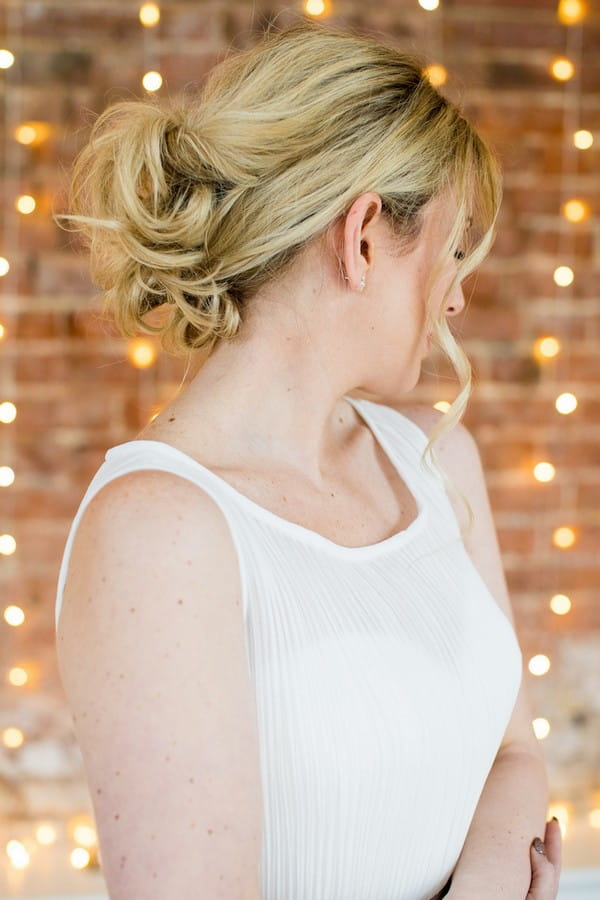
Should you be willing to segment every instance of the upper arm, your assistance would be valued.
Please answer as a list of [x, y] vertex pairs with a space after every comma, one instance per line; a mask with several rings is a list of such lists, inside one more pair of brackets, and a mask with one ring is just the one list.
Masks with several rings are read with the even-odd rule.
[[[474, 515], [473, 527], [465, 534], [464, 543], [467, 551], [492, 595], [509, 620], [516, 635], [516, 626], [503, 568], [500, 550], [479, 453], [476, 443], [470, 432], [462, 423], [458, 423], [448, 434], [442, 436], [433, 446], [438, 460], [452, 481], [468, 500]], [[533, 717], [530, 702], [526, 689], [525, 671], [523, 671], [521, 685], [509, 723], [500, 746], [500, 750], [523, 750], [543, 759], [543, 754], [532, 726]], [[417, 424], [426, 434], [430, 434], [433, 427], [442, 414], [434, 408], [420, 405], [398, 408], [401, 412]], [[451, 493], [449, 497], [462, 530], [467, 523], [467, 515], [464, 504], [458, 495]]]
[[207, 494], [174, 474], [152, 470], [129, 473], [109, 483], [91, 500], [82, 517], [74, 539], [57, 636], [59, 670], [84, 763], [96, 821], [103, 870], [111, 898], [121, 900], [132, 898], [196, 900], [201, 884], [204, 896], [232, 900], [259, 900], [259, 858], [262, 814], [254, 696], [246, 663], [239, 572], [233, 542], [223, 514]]

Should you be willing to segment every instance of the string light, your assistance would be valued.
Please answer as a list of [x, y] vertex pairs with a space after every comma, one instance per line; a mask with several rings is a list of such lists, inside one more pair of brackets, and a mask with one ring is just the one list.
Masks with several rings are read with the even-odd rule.
[[52, 824], [43, 823], [38, 825], [35, 832], [36, 839], [41, 846], [49, 846], [56, 842], [57, 836], [56, 830]]
[[554, 479], [556, 472], [555, 467], [549, 462], [543, 461], [536, 464], [533, 470], [535, 479], [541, 482], [548, 482]]
[[9, 534], [2, 534], [0, 537], [0, 554], [5, 555], [11, 555], [15, 552], [16, 548], [16, 542], [13, 536]]
[[146, 27], [154, 27], [160, 20], [160, 7], [155, 3], [148, 2], [150, 3], [145, 3], [140, 7], [139, 14], [140, 23]]
[[324, 14], [326, 8], [324, 0], [306, 0], [305, 6], [305, 10], [307, 14], [314, 16], [320, 16]]
[[84, 869], [89, 865], [90, 859], [90, 853], [85, 848], [77, 847], [70, 853], [70, 861], [73, 868], [80, 870]]
[[577, 24], [584, 18], [587, 12], [586, 5], [580, 0], [560, 0], [558, 8], [558, 17], [561, 23], [567, 25]]
[[558, 412], [564, 415], [567, 415], [571, 413], [577, 408], [578, 402], [576, 396], [569, 392], [564, 392], [557, 397], [555, 401], [555, 407]]
[[575, 73], [575, 69], [572, 62], [565, 58], [558, 58], [551, 63], [551, 73], [556, 80], [562, 81], [566, 81], [571, 79]]
[[25, 619], [25, 615], [23, 611], [19, 606], [11, 605], [4, 610], [4, 619], [8, 625], [15, 627], [21, 626]]
[[544, 336], [535, 341], [534, 348], [534, 355], [539, 360], [554, 358], [560, 351], [561, 347], [559, 340], [553, 336]]
[[146, 339], [142, 338], [138, 338], [129, 342], [127, 350], [127, 355], [130, 362], [137, 368], [147, 368], [155, 362], [157, 356], [157, 352], [153, 343]]
[[0, 487], [7, 487], [13, 484], [15, 479], [15, 474], [13, 469], [9, 466], [0, 466]]
[[573, 132], [573, 141], [574, 145], [577, 149], [584, 150], [588, 149], [593, 145], [594, 141], [593, 135], [589, 130], [583, 129]]
[[5, 401], [0, 403], [0, 422], [4, 424], [10, 424], [16, 418], [17, 412], [16, 406], [11, 401]]
[[550, 660], [545, 654], [538, 654], [530, 659], [528, 665], [528, 669], [531, 674], [538, 676], [546, 674], [549, 670], [551, 666]]
[[574, 545], [576, 538], [574, 530], [568, 526], [562, 526], [554, 530], [552, 539], [555, 546], [561, 549], [568, 549]]
[[447, 70], [444, 66], [437, 64], [433, 64], [426, 67], [424, 71], [424, 74], [429, 80], [434, 87], [438, 87], [446, 83], [448, 76]]
[[0, 256], [0, 278], [6, 275], [10, 269], [10, 264], [6, 258]]
[[433, 11], [439, 8], [439, 0], [418, 0], [419, 5], [426, 11]]
[[17, 748], [23, 745], [24, 739], [24, 735], [20, 728], [14, 727], [8, 727], [2, 731], [2, 743], [9, 748]]
[[30, 862], [30, 855], [23, 843], [22, 842], [12, 839], [7, 842], [6, 848], [6, 853], [9, 858], [10, 865], [16, 869], [26, 869]]
[[161, 88], [163, 81], [161, 74], [156, 71], [149, 71], [143, 76], [142, 81], [143, 87], [149, 92], [155, 92]]
[[571, 267], [564, 265], [558, 267], [554, 270], [553, 277], [556, 284], [563, 287], [569, 286], [574, 281], [574, 273]]
[[10, 669], [7, 678], [8, 682], [15, 687], [20, 687], [26, 684], [29, 681], [27, 671], [21, 667], [14, 667]]
[[538, 717], [532, 721], [532, 725], [533, 729], [535, 735], [538, 740], [542, 740], [546, 738], [550, 732], [550, 724], [547, 719], [542, 717]]
[[51, 130], [49, 124], [41, 121], [31, 121], [22, 123], [15, 128], [14, 135], [15, 139], [20, 143], [24, 145], [38, 145], [44, 142], [50, 136]]
[[550, 608], [552, 612], [558, 615], [565, 615], [570, 611], [572, 606], [570, 598], [564, 594], [554, 594], [550, 601]]
[[11, 68], [15, 61], [15, 58], [12, 52], [6, 49], [0, 49], [0, 69], [6, 69]]
[[21, 195], [17, 200], [15, 204], [17, 210], [21, 213], [25, 215], [29, 215], [35, 210], [36, 206], [36, 202], [33, 196], [29, 195]]

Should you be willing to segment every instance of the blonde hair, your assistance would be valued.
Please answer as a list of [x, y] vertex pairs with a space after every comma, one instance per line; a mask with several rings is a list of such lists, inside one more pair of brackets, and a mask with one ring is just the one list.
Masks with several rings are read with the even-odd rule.
[[[72, 174], [70, 214], [57, 217], [83, 231], [90, 243], [93, 280], [104, 288], [104, 309], [110, 310], [122, 335], [158, 334], [163, 348], [179, 357], [235, 337], [241, 326], [246, 305], [263, 284], [290, 265], [300, 250], [342, 216], [362, 192], [373, 191], [382, 197], [382, 212], [391, 225], [401, 251], [419, 238], [424, 204], [444, 192], [453, 195], [458, 215], [439, 260], [459, 249], [463, 254], [451, 290], [483, 260], [491, 245], [501, 195], [499, 167], [492, 151], [452, 103], [437, 91], [424, 73], [425, 60], [387, 46], [379, 39], [337, 30], [308, 19], [287, 29], [267, 33], [255, 47], [228, 56], [211, 71], [198, 96], [161, 105], [156, 101], [123, 101], [108, 108], [96, 119], [89, 141], [77, 157]], [[470, 390], [470, 366], [440, 313], [430, 323], [437, 344], [450, 359], [460, 382], [460, 394], [434, 430], [430, 444], [462, 416]], [[143, 320], [146, 312], [167, 303], [168, 317], [158, 327]]]

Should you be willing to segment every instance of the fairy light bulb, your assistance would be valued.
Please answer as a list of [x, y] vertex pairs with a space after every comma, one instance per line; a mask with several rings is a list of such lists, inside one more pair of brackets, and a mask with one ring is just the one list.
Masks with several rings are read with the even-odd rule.
[[577, 24], [584, 18], [587, 12], [586, 4], [579, 0], [560, 0], [557, 13], [559, 20], [562, 24], [569, 25]]
[[448, 401], [440, 400], [435, 403], [434, 406], [435, 409], [443, 413], [445, 413], [450, 409], [451, 405]]
[[24, 686], [29, 681], [27, 671], [23, 667], [15, 666], [10, 669], [6, 680], [12, 685], [16, 687]]
[[4, 619], [8, 625], [16, 627], [20, 626], [25, 620], [25, 615], [22, 609], [15, 605], [10, 605], [4, 611]]
[[305, 12], [310, 15], [314, 16], [318, 16], [322, 15], [325, 11], [325, 4], [324, 0], [306, 0], [305, 7]]
[[552, 539], [553, 543], [557, 548], [564, 549], [568, 549], [574, 545], [576, 538], [574, 530], [569, 526], [561, 526], [554, 530]]
[[567, 415], [573, 412], [577, 407], [578, 402], [576, 396], [569, 392], [564, 392], [557, 397], [555, 403], [555, 407], [558, 412], [563, 415]]
[[36, 202], [33, 196], [29, 195], [21, 195], [17, 200], [15, 204], [16, 208], [21, 214], [25, 215], [29, 215], [35, 210], [36, 206]]
[[545, 654], [538, 654], [530, 659], [528, 665], [528, 669], [531, 674], [538, 676], [546, 674], [549, 670], [551, 666], [550, 660]]
[[570, 266], [563, 265], [558, 267], [554, 270], [553, 279], [557, 285], [563, 287], [569, 286], [574, 281], [574, 273]]
[[419, 5], [426, 11], [433, 11], [439, 8], [439, 0], [418, 0]]
[[91, 857], [89, 852], [84, 847], [77, 847], [70, 853], [70, 861], [73, 868], [79, 870], [85, 869], [89, 864]]
[[28, 121], [20, 124], [14, 131], [14, 136], [17, 141], [24, 145], [38, 145], [44, 142], [50, 136], [50, 127], [47, 122], [39, 121]]
[[55, 827], [49, 823], [40, 823], [35, 830], [35, 837], [38, 843], [43, 846], [49, 846], [55, 843], [57, 839], [57, 833]]
[[434, 87], [438, 87], [447, 82], [448, 74], [444, 66], [437, 64], [433, 64], [426, 67], [424, 71], [424, 74], [429, 80]]
[[23, 843], [14, 839], [10, 839], [7, 843], [5, 848], [9, 861], [10, 866], [15, 869], [26, 869], [30, 862], [30, 855]]
[[556, 472], [555, 468], [552, 463], [545, 461], [541, 461], [536, 464], [533, 470], [534, 476], [537, 481], [545, 483], [554, 479]]
[[594, 141], [593, 134], [588, 130], [582, 129], [574, 132], [573, 139], [574, 146], [578, 149], [583, 150], [589, 149], [593, 145]]
[[579, 223], [589, 217], [590, 213], [590, 208], [586, 201], [576, 198], [567, 201], [563, 204], [562, 211], [564, 218], [573, 223]]
[[572, 606], [570, 598], [564, 594], [554, 594], [549, 603], [551, 611], [557, 615], [564, 615], [570, 612]]
[[147, 368], [155, 362], [157, 356], [157, 352], [153, 343], [146, 339], [142, 338], [138, 338], [129, 342], [127, 350], [127, 355], [131, 364], [137, 368]]
[[0, 340], [4, 338], [6, 334], [6, 330], [4, 325], [1, 322], [0, 325]]
[[550, 359], [555, 357], [560, 351], [560, 342], [555, 336], [544, 336], [537, 340], [534, 345], [534, 354], [538, 360]]
[[595, 808], [590, 810], [588, 814], [588, 823], [590, 827], [596, 830], [600, 830], [600, 808]]
[[160, 7], [155, 3], [149, 2], [142, 5], [139, 10], [139, 18], [142, 25], [146, 27], [153, 27], [157, 25], [160, 20]]
[[9, 261], [5, 258], [0, 256], [0, 277], [4, 276], [8, 273], [10, 269], [10, 265]]
[[14, 727], [7, 727], [2, 732], [2, 742], [5, 747], [13, 749], [21, 746], [24, 742], [24, 735], [20, 728]]
[[13, 536], [9, 534], [2, 534], [0, 537], [0, 554], [8, 556], [13, 554], [16, 549], [16, 542]]
[[6, 49], [0, 49], [0, 69], [7, 69], [12, 67], [15, 61], [14, 54], [10, 51]]
[[554, 60], [551, 65], [551, 72], [554, 78], [559, 81], [567, 81], [571, 79], [575, 72], [574, 65], [569, 59], [561, 57]]
[[546, 738], [550, 732], [550, 724], [547, 719], [542, 717], [538, 717], [532, 721], [532, 725], [533, 729], [535, 735], [538, 740], [542, 740]]
[[17, 412], [16, 405], [9, 401], [0, 402], [0, 422], [4, 424], [10, 424], [16, 418]]
[[151, 92], [156, 92], [161, 88], [163, 81], [161, 74], [157, 71], [149, 71], [143, 76], [142, 83], [146, 91]]

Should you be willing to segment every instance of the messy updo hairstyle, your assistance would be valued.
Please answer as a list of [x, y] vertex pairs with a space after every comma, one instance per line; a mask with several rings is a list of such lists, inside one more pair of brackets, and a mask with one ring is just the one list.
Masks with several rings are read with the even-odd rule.
[[[401, 254], [411, 247], [420, 234], [425, 204], [442, 193], [455, 198], [456, 218], [430, 282], [430, 289], [450, 252], [457, 257], [457, 272], [449, 292], [481, 262], [491, 246], [501, 193], [499, 166], [491, 150], [454, 105], [430, 84], [423, 59], [399, 51], [374, 38], [338, 30], [317, 22], [304, 20], [284, 30], [271, 30], [252, 48], [232, 53], [212, 69], [200, 90], [164, 104], [155, 99], [122, 101], [106, 109], [94, 122], [89, 141], [74, 163], [69, 214], [58, 217], [84, 233], [90, 244], [93, 280], [104, 289], [104, 303], [123, 335], [159, 334], [162, 348], [180, 357], [236, 337], [255, 291], [291, 264], [304, 246], [327, 231], [363, 191], [377, 192]], [[441, 313], [430, 313], [434, 342], [449, 358], [459, 378], [460, 393], [431, 439], [461, 418], [470, 388], [470, 366]], [[160, 325], [150, 325], [143, 316], [163, 304], [166, 312]]]

